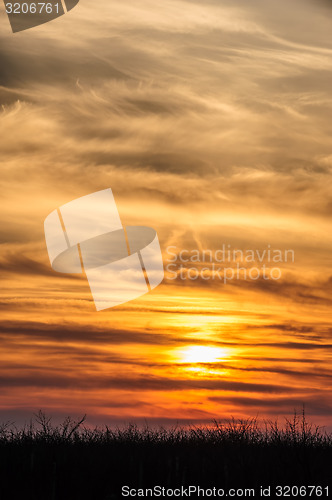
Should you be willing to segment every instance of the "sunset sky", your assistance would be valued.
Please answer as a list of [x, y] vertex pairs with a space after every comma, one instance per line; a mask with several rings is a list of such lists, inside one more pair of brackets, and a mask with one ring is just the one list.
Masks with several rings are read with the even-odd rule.
[[[0, 295], [0, 420], [26, 421], [40, 408], [57, 418], [87, 414], [91, 424], [145, 421], [152, 423], [199, 422], [234, 417], [281, 418], [304, 406], [311, 420], [332, 427], [332, 228], [332, 2], [321, 0], [188, 0], [125, 0], [82, 0], [70, 13], [44, 25], [13, 35], [2, 2], [0, 10], [0, 180], [2, 215], [0, 265], [2, 281]], [[149, 294], [116, 308], [96, 312], [85, 276], [57, 274], [50, 266], [44, 238], [44, 220], [50, 212], [70, 200], [111, 187], [123, 225], [148, 225], [158, 232], [166, 270], [164, 282]], [[296, 260], [278, 264], [282, 272], [281, 280], [235, 280], [205, 279], [170, 279], [167, 268], [170, 258], [168, 249], [215, 252], [224, 245], [243, 250], [292, 249]]]

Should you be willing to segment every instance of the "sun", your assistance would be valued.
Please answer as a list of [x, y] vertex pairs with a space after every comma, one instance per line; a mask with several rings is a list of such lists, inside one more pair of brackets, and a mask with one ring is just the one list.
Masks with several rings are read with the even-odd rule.
[[195, 364], [196, 363], [213, 363], [223, 360], [227, 355], [226, 350], [221, 348], [206, 346], [193, 345], [188, 347], [180, 352], [181, 361], [185, 363]]

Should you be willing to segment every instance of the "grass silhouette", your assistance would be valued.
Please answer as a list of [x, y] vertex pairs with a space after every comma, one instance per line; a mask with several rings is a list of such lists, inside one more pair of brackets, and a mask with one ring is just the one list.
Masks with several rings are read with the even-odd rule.
[[317, 485], [326, 486], [332, 484], [332, 435], [307, 422], [304, 412], [295, 414], [291, 420], [287, 419], [281, 428], [277, 422], [260, 423], [257, 419], [231, 420], [225, 423], [214, 421], [210, 426], [163, 428], [153, 429], [146, 426], [141, 428], [136, 425], [113, 429], [109, 427], [91, 429], [84, 425], [85, 416], [78, 422], [68, 417], [60, 426], [53, 426], [50, 418], [40, 411], [29, 424], [20, 429], [8, 423], [0, 426], [0, 500], [24, 499], [29, 500], [109, 500], [121, 498], [121, 486], [127, 485], [133, 488], [145, 488], [159, 485], [170, 488], [192, 485], [208, 488], [214, 487], [231, 488], [255, 488], [258, 492], [259, 486], [291, 485]]

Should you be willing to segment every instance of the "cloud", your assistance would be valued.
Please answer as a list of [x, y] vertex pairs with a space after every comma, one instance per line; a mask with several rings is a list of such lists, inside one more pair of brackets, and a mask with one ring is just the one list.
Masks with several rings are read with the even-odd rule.
[[0, 386], [8, 388], [15, 387], [31, 387], [70, 388], [91, 390], [94, 389], [114, 389], [120, 391], [124, 390], [137, 391], [173, 391], [196, 390], [222, 391], [241, 392], [253, 392], [281, 394], [287, 392], [294, 392], [293, 388], [281, 385], [269, 384], [239, 382], [226, 380], [196, 380], [149, 377], [123, 377], [97, 376], [90, 378], [69, 376], [62, 376], [53, 372], [47, 374], [45, 370], [42, 370], [42, 378], [37, 370], [34, 374], [32, 369], [22, 375], [0, 376]]
[[[97, 416], [103, 403], [99, 392], [115, 391], [116, 397], [108, 404], [114, 418], [133, 412], [137, 402], [136, 417], [191, 414], [204, 419], [225, 403], [243, 409], [259, 407], [271, 413], [308, 397], [318, 414], [328, 414], [329, 405], [314, 398], [305, 385], [312, 375], [322, 394], [329, 378], [328, 360], [331, 295], [331, 136], [332, 24], [328, 3], [306, 0], [276, 3], [263, 1], [171, 1], [161, 4], [151, 0], [119, 2], [98, 0], [89, 4], [82, 1], [69, 15], [35, 29], [12, 35], [5, 14], [0, 18], [0, 105], [2, 226], [0, 268], [3, 278], [0, 302], [2, 317], [0, 332], [3, 359], [1, 383], [6, 396], [3, 404], [24, 411], [18, 401], [29, 399], [29, 408], [45, 405], [61, 413], [60, 408], [80, 408], [87, 387], [87, 404]], [[157, 291], [135, 302], [96, 317], [86, 280], [76, 276], [57, 275], [50, 269], [43, 234], [43, 221], [51, 211], [69, 200], [111, 186], [124, 225], [145, 224], [156, 228], [164, 250], [174, 242], [178, 248], [218, 249], [224, 243], [240, 248], [285, 247], [295, 249], [295, 263], [285, 267], [283, 279], [279, 283], [235, 281], [224, 286], [218, 282], [165, 282]], [[190, 344], [221, 346], [232, 350], [232, 359], [209, 367], [217, 372], [204, 380], [208, 368], [200, 363], [197, 379], [191, 379], [188, 365], [166, 358], [173, 349]], [[153, 402], [144, 399], [149, 390], [159, 394]]]
[[212, 397], [210, 398], [213, 402], [234, 405], [246, 408], [246, 412], [260, 411], [267, 412], [271, 415], [282, 415], [282, 414], [286, 415], [290, 413], [294, 410], [300, 411], [305, 406], [306, 415], [324, 416], [326, 417], [330, 415], [332, 410], [332, 407], [329, 401], [329, 396], [322, 394], [319, 398], [315, 395], [303, 397], [278, 397], [273, 399], [264, 397], [264, 399], [251, 397]]

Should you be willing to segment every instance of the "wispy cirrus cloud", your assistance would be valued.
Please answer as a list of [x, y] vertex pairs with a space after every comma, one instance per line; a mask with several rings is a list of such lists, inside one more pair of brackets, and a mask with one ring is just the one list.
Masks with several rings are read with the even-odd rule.
[[[3, 278], [0, 305], [3, 317], [1, 324], [3, 415], [16, 408], [19, 416], [28, 410], [17, 402], [29, 398], [29, 408], [45, 406], [59, 415], [65, 407], [75, 413], [85, 405], [94, 417], [167, 418], [209, 418], [220, 412], [246, 414], [258, 408], [271, 415], [307, 400], [311, 414], [321, 417], [330, 414], [329, 395], [331, 256], [330, 216], [331, 210], [331, 111], [332, 53], [330, 5], [309, 0], [236, 2], [220, 1], [120, 2], [99, 0], [90, 4], [82, 1], [69, 15], [36, 29], [12, 35], [5, 14], [0, 18], [0, 105], [2, 227], [0, 268]], [[77, 197], [111, 186], [124, 224], [147, 224], [157, 229], [166, 258], [166, 246], [174, 243], [180, 248], [218, 248], [224, 243], [243, 248], [267, 246], [294, 248], [296, 258], [279, 283], [233, 281], [225, 287], [220, 282], [167, 282], [147, 297], [97, 317], [84, 277], [57, 275], [49, 267], [43, 235], [43, 220], [54, 208]], [[229, 349], [229, 361], [189, 366], [176, 358], [176, 348], [193, 345]], [[311, 376], [316, 386], [307, 388]]]

